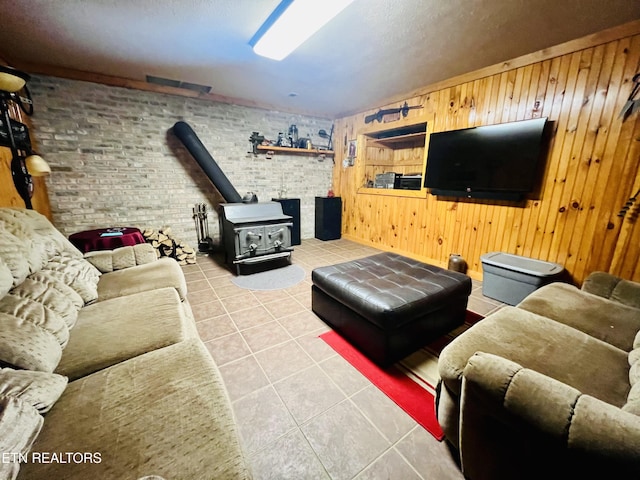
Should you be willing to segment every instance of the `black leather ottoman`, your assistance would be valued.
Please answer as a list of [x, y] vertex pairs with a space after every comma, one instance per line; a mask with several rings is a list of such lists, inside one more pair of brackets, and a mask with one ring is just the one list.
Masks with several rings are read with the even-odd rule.
[[368, 257], [331, 266], [317, 268], [312, 271], [312, 309], [319, 317], [378, 365], [385, 367], [403, 358], [431, 341], [463, 324], [469, 295], [471, 291], [471, 278], [461, 273], [447, 270], [392, 253], [382, 253]]

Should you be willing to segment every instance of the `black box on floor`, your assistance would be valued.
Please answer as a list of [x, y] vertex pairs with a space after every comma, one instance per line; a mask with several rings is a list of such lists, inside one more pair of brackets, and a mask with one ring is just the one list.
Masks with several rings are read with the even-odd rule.
[[342, 203], [340, 197], [315, 197], [315, 238], [322, 240], [332, 240], [341, 238], [341, 219]]

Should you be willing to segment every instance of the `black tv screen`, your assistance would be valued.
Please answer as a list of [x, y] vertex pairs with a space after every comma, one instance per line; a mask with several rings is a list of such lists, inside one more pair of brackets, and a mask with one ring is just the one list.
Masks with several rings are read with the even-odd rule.
[[433, 133], [430, 136], [424, 185], [435, 195], [475, 198], [514, 200], [521, 200], [524, 195], [533, 191], [536, 184], [546, 118], [538, 118], [528, 120]]

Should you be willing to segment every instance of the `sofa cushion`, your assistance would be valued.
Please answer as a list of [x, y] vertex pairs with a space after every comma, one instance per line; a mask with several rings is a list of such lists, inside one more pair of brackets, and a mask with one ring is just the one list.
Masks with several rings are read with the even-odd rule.
[[97, 300], [98, 296], [97, 285], [100, 279], [100, 272], [86, 260], [74, 256], [70, 256], [63, 254], [54, 257], [44, 266], [42, 270], [49, 273], [60, 280], [78, 293], [81, 297], [84, 303], [87, 304]]
[[[67, 285], [59, 278], [45, 271], [41, 271], [30, 275], [21, 285], [13, 289], [12, 293], [24, 296], [29, 296], [39, 301], [44, 305], [57, 313], [63, 318], [69, 329], [73, 328], [77, 319], [78, 312], [84, 305], [82, 298], [74, 289]], [[25, 292], [22, 291], [27, 288]]]
[[34, 407], [41, 413], [45, 413], [49, 411], [53, 405], [58, 399], [66, 387], [67, 383], [67, 378], [63, 376], [55, 374], [43, 372], [24, 370], [16, 370], [9, 368], [4, 368], [0, 370], [0, 396], [9, 396], [18, 398]]
[[[78, 311], [84, 306], [84, 302], [81, 296], [72, 288], [63, 281], [64, 279], [54, 273], [56, 272], [48, 271], [41, 271], [31, 274], [28, 278], [34, 281], [44, 284], [49, 289], [54, 289], [58, 291], [72, 303], [76, 311]], [[73, 324], [68, 326], [72, 328]]]
[[0, 311], [0, 365], [10, 366], [14, 368], [51, 372], [55, 369], [61, 357], [62, 347], [54, 335], [50, 332], [33, 323]]
[[31, 272], [28, 259], [29, 253], [29, 244], [23, 242], [9, 231], [0, 223], [0, 257], [5, 265], [9, 268], [12, 276], [12, 286], [19, 285]]
[[582, 286], [584, 291], [612, 300], [631, 307], [640, 309], [640, 283], [626, 280], [606, 272], [601, 272], [597, 271], [590, 274], [585, 280]]
[[25, 224], [7, 225], [0, 217], [0, 224], [3, 228], [2, 237], [6, 237], [0, 243], [3, 255], [6, 259], [8, 254], [15, 249], [17, 243], [21, 246], [16, 253], [26, 261], [30, 272], [38, 271], [48, 260], [55, 253], [55, 248], [53, 244], [45, 239], [42, 240], [34, 235], [34, 232]]
[[47, 282], [41, 282], [29, 276], [24, 282], [11, 290], [11, 295], [18, 297], [24, 300], [30, 300], [41, 304], [45, 310], [58, 317], [64, 322], [67, 328], [71, 328], [75, 324], [79, 310], [74, 303], [72, 297], [67, 295], [68, 292], [52, 287], [51, 283]]
[[67, 256], [73, 256], [77, 258], [82, 258], [82, 253], [58, 230], [53, 225], [48, 218], [35, 210], [15, 207], [4, 207], [0, 209], [0, 224], [4, 224], [8, 230], [15, 231], [19, 235], [25, 234], [29, 238], [33, 238], [34, 243], [40, 248], [43, 248], [48, 258], [64, 252]]
[[202, 342], [195, 340], [183, 342], [144, 354], [70, 383], [58, 402], [48, 414], [44, 427], [33, 447], [34, 452], [100, 452], [101, 463], [55, 464], [30, 463], [22, 466], [19, 479], [47, 478], [82, 479], [133, 479], [152, 474], [168, 479], [245, 479], [250, 477], [240, 445], [231, 406], [219, 372]]
[[621, 408], [625, 411], [640, 416], [640, 383], [635, 383], [637, 384], [633, 385], [629, 393], [627, 403]]
[[44, 304], [27, 296], [19, 296], [20, 293], [25, 295], [25, 289], [21, 289], [18, 285], [19, 294], [14, 294], [12, 289], [11, 292], [0, 299], [0, 312], [18, 318], [23, 322], [33, 324], [41, 328], [54, 335], [63, 349], [69, 338], [69, 330], [63, 317], [55, 311], [44, 306]]
[[4, 296], [13, 286], [13, 276], [11, 270], [0, 256], [0, 297]]
[[0, 451], [3, 455], [0, 464], [0, 479], [16, 479], [20, 468], [20, 459], [27, 455], [43, 424], [43, 418], [34, 407], [16, 397], [0, 395]]
[[640, 416], [640, 348], [636, 348], [630, 352], [629, 351], [628, 360], [630, 366], [629, 373], [629, 379], [631, 387], [627, 400], [627, 403], [623, 406], [623, 410]]
[[[640, 382], [640, 360], [632, 361], [632, 357], [630, 354], [629, 359], [630, 366], [629, 373], [629, 381], [632, 386]], [[634, 350], [635, 353], [639, 350]]]
[[14, 208], [0, 208], [0, 254], [11, 267], [10, 262], [14, 263], [12, 270], [15, 278], [14, 286], [18, 285], [24, 277], [25, 262], [28, 270], [27, 274], [36, 272], [43, 268], [49, 260], [57, 255], [62, 254], [81, 258], [81, 254], [51, 223], [45, 216], [33, 210]]
[[185, 277], [177, 261], [168, 257], [164, 257], [152, 262], [125, 269], [103, 274], [98, 285], [98, 301], [105, 300], [126, 295], [167, 287], [174, 287], [182, 300], [186, 299], [187, 290]]
[[635, 336], [640, 330], [640, 310], [581, 290], [571, 285], [564, 283], [553, 283], [540, 288], [525, 298], [518, 307], [568, 325], [628, 352], [632, 349]]
[[582, 392], [618, 407], [625, 405], [630, 388], [628, 354], [622, 350], [587, 334], [558, 322], [516, 307], [505, 307], [477, 323], [443, 349], [439, 357], [438, 366], [440, 375], [447, 388], [455, 395], [460, 395], [462, 373], [470, 357], [478, 351], [500, 356], [571, 386]]
[[135, 260], [135, 255], [132, 248], [121, 247], [110, 251], [103, 251], [89, 252], [85, 254], [85, 258], [103, 273], [107, 273], [136, 265]]
[[613, 292], [612, 291], [611, 299], [634, 308], [640, 309], [640, 283], [622, 279], [617, 285]]
[[155, 249], [149, 243], [145, 243], [121, 247], [112, 250], [96, 251], [87, 252], [84, 257], [102, 273], [109, 273], [113, 271], [148, 263], [157, 260], [158, 257]]
[[188, 316], [185, 307], [174, 288], [168, 287], [160, 289], [107, 300], [85, 307], [81, 311], [69, 343], [64, 351], [56, 372], [69, 377], [72, 380], [79, 378], [146, 352], [179, 342], [189, 337], [196, 336], [192, 318]]

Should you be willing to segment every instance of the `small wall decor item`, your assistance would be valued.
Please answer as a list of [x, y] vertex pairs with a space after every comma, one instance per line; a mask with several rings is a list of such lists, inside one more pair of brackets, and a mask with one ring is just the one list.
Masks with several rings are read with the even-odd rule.
[[350, 140], [348, 146], [348, 155], [346, 155], [350, 158], [355, 158], [357, 154], [357, 141], [355, 140]]
[[[332, 150], [333, 148], [332, 140], [334, 128], [334, 125], [332, 124], [329, 135], [328, 135], [324, 129], [320, 129], [318, 133], [319, 136], [324, 139], [327, 139], [328, 141], [326, 148], [326, 150]], [[321, 148], [323, 147], [318, 147]]]
[[265, 138], [264, 136], [259, 134], [259, 132], [254, 131], [250, 137], [249, 140], [251, 142], [252, 146], [252, 152], [254, 155], [258, 153], [258, 146], [263, 144], [262, 143], [264, 142]]
[[402, 114], [402, 117], [407, 117], [409, 110], [423, 108], [422, 105], [409, 106], [405, 100], [403, 106], [396, 108], [385, 109], [381, 109], [377, 112], [373, 114], [366, 116], [364, 120], [366, 124], [370, 123], [376, 120], [381, 123], [386, 115], [391, 115]]
[[[24, 150], [31, 151], [31, 146], [29, 132], [27, 125], [24, 124], [13, 119], [10, 119], [11, 134], [16, 147], [19, 150]], [[5, 123], [4, 114], [0, 120], [0, 146], [8, 147], [12, 147], [12, 143], [9, 134], [9, 129]]]
[[640, 190], [638, 190], [633, 196], [629, 198], [625, 204], [619, 212], [617, 216], [623, 219], [628, 212], [634, 205], [637, 199], [640, 194]]
[[347, 154], [343, 161], [343, 167], [354, 166], [355, 158], [357, 154], [357, 140], [349, 140], [347, 147]]
[[619, 116], [623, 122], [628, 118], [628, 116], [637, 111], [640, 110], [640, 99], [635, 98], [640, 92], [640, 73], [633, 76], [634, 85], [631, 92], [629, 97], [622, 109]]

